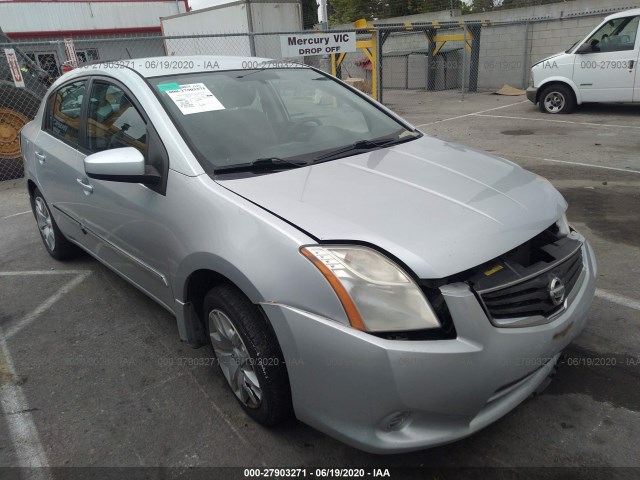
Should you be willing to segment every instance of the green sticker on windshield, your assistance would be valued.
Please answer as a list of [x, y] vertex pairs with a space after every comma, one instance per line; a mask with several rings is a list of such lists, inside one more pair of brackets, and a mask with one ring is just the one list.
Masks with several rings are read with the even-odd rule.
[[179, 84], [175, 83], [165, 83], [161, 84], [158, 84], [157, 87], [160, 91], [179, 90], [181, 88]]

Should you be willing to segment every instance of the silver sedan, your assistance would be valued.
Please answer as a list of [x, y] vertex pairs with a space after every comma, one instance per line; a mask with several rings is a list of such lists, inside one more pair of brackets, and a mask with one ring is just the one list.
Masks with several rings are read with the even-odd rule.
[[314, 68], [254, 58], [216, 57], [170, 57], [91, 65], [65, 74], [51, 86], [34, 120], [21, 130], [26, 182], [45, 248], [57, 260], [69, 258], [82, 248], [176, 315], [179, 337], [194, 347], [211, 345], [221, 372], [245, 412], [261, 424], [274, 425], [292, 415], [326, 433], [366, 451], [384, 453], [417, 450], [466, 437], [498, 419], [546, 384], [560, 353], [583, 329], [595, 287], [596, 265], [591, 246], [566, 222], [566, 200], [545, 180], [502, 158], [430, 137], [357, 90]]

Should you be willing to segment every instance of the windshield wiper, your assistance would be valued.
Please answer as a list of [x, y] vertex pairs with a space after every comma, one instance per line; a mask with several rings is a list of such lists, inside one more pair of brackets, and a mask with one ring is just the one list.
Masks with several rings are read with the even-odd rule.
[[248, 172], [261, 171], [268, 171], [288, 169], [303, 167], [308, 164], [305, 162], [295, 162], [275, 157], [257, 159], [249, 163], [225, 166], [215, 168], [213, 174], [225, 173]]
[[395, 145], [417, 138], [420, 134], [416, 134], [393, 138], [389, 138], [380, 140], [361, 140], [347, 146], [336, 149], [313, 159], [312, 164], [319, 163], [333, 159], [335, 157], [353, 152], [371, 150], [373, 149]]

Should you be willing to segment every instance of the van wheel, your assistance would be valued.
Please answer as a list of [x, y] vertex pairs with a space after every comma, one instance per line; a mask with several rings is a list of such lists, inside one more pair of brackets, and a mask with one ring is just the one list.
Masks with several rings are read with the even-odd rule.
[[59, 229], [51, 213], [47, 203], [37, 187], [32, 194], [31, 201], [32, 210], [36, 219], [39, 231], [47, 252], [55, 259], [60, 261], [69, 259], [75, 256], [79, 249], [73, 244], [67, 240]]
[[248, 415], [258, 422], [266, 426], [276, 425], [289, 417], [292, 409], [290, 388], [286, 366], [276, 338], [258, 308], [238, 289], [229, 285], [221, 285], [211, 289], [204, 298], [205, 323], [218, 364], [229, 386]]
[[559, 84], [555, 85], [552, 85], [544, 89], [540, 97], [539, 104], [540, 111], [544, 113], [557, 114], [566, 114], [571, 112], [575, 106], [575, 101], [572, 92], [569, 87]]

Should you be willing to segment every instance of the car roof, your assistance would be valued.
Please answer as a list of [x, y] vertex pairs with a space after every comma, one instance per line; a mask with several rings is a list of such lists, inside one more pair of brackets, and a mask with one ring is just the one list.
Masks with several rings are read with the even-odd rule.
[[605, 20], [606, 21], [613, 19], [626, 17], [640, 15], [640, 8], [636, 8], [636, 9], [627, 10], [615, 13], [606, 17]]
[[98, 62], [80, 68], [77, 70], [90, 69], [96, 69], [103, 70], [129, 68], [136, 71], [145, 78], [149, 78], [172, 75], [213, 71], [246, 70], [263, 68], [298, 67], [309, 68], [300, 63], [290, 60], [277, 60], [265, 58], [236, 56], [219, 56], [195, 55], [193, 56], [171, 56], [140, 58]]

